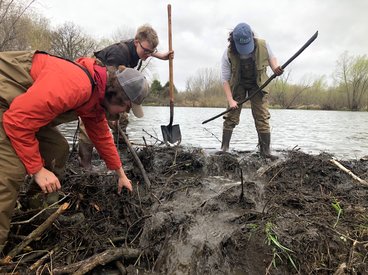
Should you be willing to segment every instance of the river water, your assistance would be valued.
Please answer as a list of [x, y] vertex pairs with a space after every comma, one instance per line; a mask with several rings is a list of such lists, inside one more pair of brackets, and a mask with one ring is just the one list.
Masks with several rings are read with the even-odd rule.
[[[271, 146], [273, 150], [287, 150], [298, 148], [305, 153], [317, 154], [323, 151], [330, 153], [341, 159], [355, 159], [368, 155], [368, 112], [325, 111], [307, 110], [271, 110], [271, 131], [272, 139]], [[173, 125], [179, 124], [182, 137], [181, 145], [188, 146], [201, 147], [210, 151], [218, 150], [221, 145], [222, 127], [223, 119], [220, 117], [203, 125], [202, 122], [222, 112], [225, 108], [206, 108], [174, 107], [174, 116]], [[143, 136], [148, 145], [157, 142], [155, 138], [162, 140], [161, 125], [169, 125], [170, 112], [169, 107], [158, 107], [144, 106], [145, 117], [139, 119], [130, 114], [130, 123], [127, 130], [130, 139], [133, 144], [144, 144]], [[235, 128], [230, 145], [230, 149], [241, 150], [257, 150], [257, 135], [250, 109], [244, 108], [241, 113], [240, 124]], [[65, 135], [71, 144], [77, 123], [69, 123], [60, 128]]]

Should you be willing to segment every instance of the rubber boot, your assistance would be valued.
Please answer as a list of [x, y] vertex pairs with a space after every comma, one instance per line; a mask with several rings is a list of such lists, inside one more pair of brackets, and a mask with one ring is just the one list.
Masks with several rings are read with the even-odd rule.
[[84, 142], [79, 142], [79, 166], [87, 170], [91, 170], [92, 168], [92, 164], [91, 164], [93, 148], [94, 147], [92, 144], [82, 143]]
[[233, 130], [228, 130], [224, 129], [223, 131], [222, 142], [221, 149], [223, 152], [227, 152], [229, 150], [229, 146]]
[[270, 133], [258, 133], [260, 150], [260, 153], [262, 157], [274, 160], [278, 159], [278, 157], [270, 153], [270, 143], [271, 137]]

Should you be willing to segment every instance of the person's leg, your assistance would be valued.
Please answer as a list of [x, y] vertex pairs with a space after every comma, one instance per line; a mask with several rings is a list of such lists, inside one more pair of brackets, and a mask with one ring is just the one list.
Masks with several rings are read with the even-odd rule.
[[79, 162], [80, 166], [86, 169], [90, 170], [92, 167], [91, 160], [92, 162], [92, 155], [94, 146], [88, 136], [82, 120], [80, 118], [79, 135], [79, 140], [78, 144], [79, 150]]
[[0, 140], [0, 252], [4, 248], [10, 228], [10, 224], [20, 187], [24, 182], [26, 174], [26, 169], [14, 150], [9, 139], [6, 134], [3, 127], [3, 115], [13, 100], [18, 96], [24, 93], [32, 85], [33, 80], [29, 74], [32, 65], [33, 51], [24, 51], [22, 52], [0, 52]]
[[20, 187], [24, 183], [26, 172], [25, 167], [16, 154], [3, 128], [3, 113], [6, 111], [0, 107], [0, 252], [2, 251], [7, 239], [8, 233], [10, 229], [10, 224]]
[[[43, 127], [37, 132], [36, 136], [39, 142], [39, 146], [41, 155], [45, 163], [45, 168], [51, 171], [58, 177], [60, 182], [64, 178], [65, 170], [65, 165], [68, 158], [69, 152], [69, 145], [65, 137], [61, 134], [57, 128], [49, 125], [44, 127]], [[54, 192], [47, 195], [46, 199], [47, 204], [51, 204], [57, 201], [59, 197], [58, 193]], [[37, 207], [39, 203], [43, 204], [43, 200], [39, 200], [38, 197], [41, 193], [37, 193], [32, 202], [35, 205], [32, 207]], [[37, 186], [37, 189], [41, 190]]]
[[60, 180], [64, 177], [65, 169], [65, 165], [68, 158], [69, 152], [69, 145], [67, 141], [63, 135], [59, 131], [56, 127], [46, 126], [41, 128], [36, 134], [36, 136], [39, 142], [39, 147], [41, 155], [44, 160], [46, 168], [55, 173], [55, 174]]
[[270, 143], [271, 139], [269, 122], [270, 114], [268, 108], [268, 94], [264, 94], [263, 92], [259, 92], [258, 94], [251, 99], [251, 103], [252, 113], [254, 119], [259, 141], [260, 151], [261, 156], [272, 159], [273, 160], [278, 158], [270, 153]]
[[[222, 140], [221, 150], [224, 152], [228, 151], [231, 138], [233, 131], [234, 128], [239, 124], [239, 120], [242, 109], [242, 105], [237, 109], [233, 110], [224, 115], [223, 129]], [[238, 102], [244, 99], [245, 97], [245, 91], [243, 87], [239, 85], [233, 92], [233, 98]]]

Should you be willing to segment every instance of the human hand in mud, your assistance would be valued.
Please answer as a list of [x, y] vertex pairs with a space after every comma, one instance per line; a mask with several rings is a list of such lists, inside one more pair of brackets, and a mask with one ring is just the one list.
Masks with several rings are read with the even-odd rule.
[[120, 194], [122, 190], [123, 187], [127, 188], [130, 191], [132, 191], [132, 187], [131, 180], [130, 181], [127, 177], [123, 178], [120, 178], [119, 176], [118, 187], [118, 194]]
[[59, 181], [59, 180], [54, 173], [43, 167], [42, 166], [41, 170], [34, 174], [34, 178], [37, 183], [40, 187], [44, 193], [51, 193], [61, 189], [61, 185]]
[[123, 187], [127, 188], [130, 191], [132, 191], [132, 186], [131, 182], [127, 177], [122, 167], [121, 167], [117, 170], [116, 171], [119, 177], [118, 182], [118, 194], [120, 194], [122, 190]]

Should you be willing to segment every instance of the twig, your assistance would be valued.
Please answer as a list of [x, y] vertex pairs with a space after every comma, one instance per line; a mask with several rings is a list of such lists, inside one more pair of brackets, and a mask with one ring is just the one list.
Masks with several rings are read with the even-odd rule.
[[241, 193], [239, 199], [239, 203], [244, 201], [244, 182], [242, 169], [240, 168], [241, 184]]
[[275, 175], [272, 177], [268, 183], [269, 184], [272, 182], [275, 177], [285, 169], [285, 167], [283, 167], [278, 171], [277, 171]]
[[357, 243], [357, 241], [356, 239], [353, 243], [353, 244], [350, 251], [348, 264], [347, 265], [348, 269], [350, 270], [350, 269], [352, 265], [352, 261], [354, 257], [355, 248]]
[[141, 172], [143, 176], [144, 180], [146, 184], [149, 189], [151, 188], [151, 183], [143, 166], [139, 158], [134, 149], [133, 149], [131, 144], [125, 133], [120, 129], [119, 128], [119, 132], [120, 134], [123, 138], [129, 149], [129, 150], [133, 156], [135, 161]]
[[162, 203], [158, 197], [153, 193], [151, 191], [151, 195], [157, 200], [160, 205], [162, 204]]
[[329, 162], [332, 162], [334, 164], [343, 171], [350, 175], [353, 179], [364, 185], [368, 186], [368, 182], [364, 180], [363, 180], [357, 176], [355, 174], [345, 167], [343, 165], [333, 158], [329, 160], [331, 161]]
[[178, 152], [178, 146], [176, 146], [175, 150], [175, 154], [173, 162], [171, 166], [171, 167], [176, 165], [176, 161]]
[[113, 248], [106, 250], [102, 253], [96, 254], [91, 257], [86, 259], [69, 265], [61, 268], [56, 268], [52, 270], [52, 274], [56, 275], [59, 274], [69, 273], [73, 273], [73, 275], [81, 275], [85, 274], [90, 271], [94, 268], [99, 265], [104, 265], [108, 263], [116, 260], [122, 257], [131, 258], [135, 258], [140, 255], [139, 250], [130, 248], [125, 248], [119, 247], [121, 248]]
[[146, 130], [142, 129], [143, 133], [144, 132], [152, 138], [156, 140], [157, 141], [158, 141], [163, 144], [165, 142], [152, 135], [147, 132]]
[[32, 271], [36, 269], [42, 264], [57, 251], [61, 248], [58, 246], [56, 246], [56, 247], [41, 258], [30, 266], [29, 269], [29, 271]]
[[17, 245], [14, 249], [10, 251], [6, 257], [0, 260], [0, 264], [9, 264], [16, 255], [21, 251], [31, 242], [42, 234], [57, 218], [59, 216], [69, 207], [69, 203], [65, 203], [62, 205], [51, 215], [38, 227], [27, 236], [24, 241]]
[[29, 223], [37, 217], [44, 212], [49, 209], [50, 209], [54, 208], [52, 207], [58, 204], [70, 195], [71, 194], [68, 194], [66, 195], [58, 201], [43, 209], [35, 215], [29, 219], [24, 221], [14, 222], [10, 223], [13, 225], [17, 225]]
[[204, 127], [202, 128], [208, 132], [213, 136], [214, 136], [220, 143], [221, 141], [217, 136], [207, 129], [207, 128]]
[[144, 136], [142, 136], [142, 138], [146, 147], [148, 146], [146, 140]]
[[135, 225], [141, 221], [152, 216], [153, 215], [148, 215], [144, 216], [135, 221], [133, 224], [131, 224], [127, 230], [125, 240], [125, 246], [128, 247], [128, 244], [127, 243], [129, 230]]

